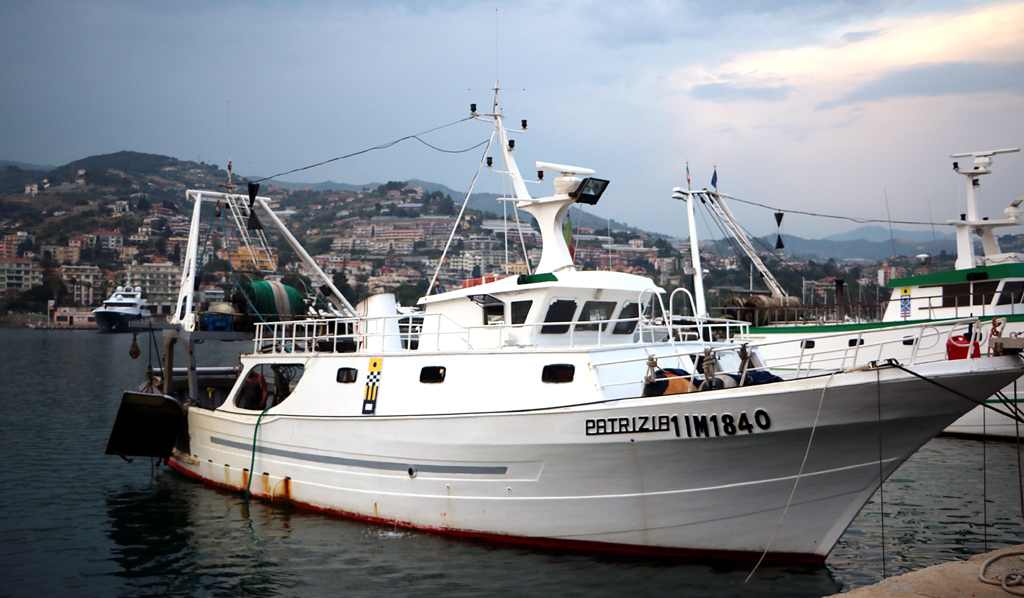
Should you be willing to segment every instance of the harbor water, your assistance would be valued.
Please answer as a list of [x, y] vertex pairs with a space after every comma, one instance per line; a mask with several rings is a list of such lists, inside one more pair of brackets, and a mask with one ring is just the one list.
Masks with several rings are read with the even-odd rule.
[[[747, 581], [749, 567], [542, 551], [461, 539], [390, 526], [348, 520], [299, 509], [254, 502], [247, 511], [243, 496], [209, 488], [141, 458], [130, 464], [102, 453], [123, 391], [140, 385], [148, 362], [158, 351], [140, 334], [141, 358], [133, 361], [128, 354], [133, 336], [82, 332], [0, 329], [3, 391], [0, 395], [0, 448], [5, 459], [0, 474], [3, 503], [0, 518], [0, 596], [305, 596], [581, 596], [822, 596], [873, 583], [891, 575], [1024, 542], [1017, 444], [939, 438], [930, 442], [891, 477], [858, 516], [821, 567], [762, 567]], [[203, 365], [232, 365], [247, 343], [207, 343], [198, 348]]]

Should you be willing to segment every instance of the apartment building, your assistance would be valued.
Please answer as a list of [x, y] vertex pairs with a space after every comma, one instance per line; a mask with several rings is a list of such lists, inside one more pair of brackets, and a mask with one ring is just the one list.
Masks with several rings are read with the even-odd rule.
[[22, 258], [0, 258], [0, 289], [15, 289], [26, 290], [34, 286], [42, 284], [43, 276], [43, 271], [38, 265], [30, 260]]
[[133, 265], [126, 269], [126, 286], [141, 287], [143, 291], [143, 296], [149, 303], [154, 313], [171, 314], [181, 285], [181, 267], [168, 261]]

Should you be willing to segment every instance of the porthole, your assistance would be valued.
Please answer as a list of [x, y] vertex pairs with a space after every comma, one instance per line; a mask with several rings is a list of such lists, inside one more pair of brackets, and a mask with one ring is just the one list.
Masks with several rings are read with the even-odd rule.
[[356, 368], [346, 367], [338, 368], [336, 381], [339, 383], [355, 383], [358, 377], [358, 371]]
[[549, 383], [567, 383], [573, 381], [575, 368], [574, 364], [551, 364], [544, 366], [542, 373], [542, 382]]
[[421, 368], [420, 379], [420, 383], [439, 383], [443, 382], [445, 378], [446, 368], [442, 366], [429, 366]]

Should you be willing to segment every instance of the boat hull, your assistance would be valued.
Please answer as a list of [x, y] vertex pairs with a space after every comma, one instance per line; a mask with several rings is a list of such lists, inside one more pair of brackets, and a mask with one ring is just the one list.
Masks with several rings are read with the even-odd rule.
[[100, 332], [105, 333], [120, 333], [129, 332], [131, 322], [140, 319], [140, 316], [133, 314], [121, 312], [97, 310], [93, 312]]
[[[463, 535], [493, 537], [515, 542], [613, 551], [716, 555], [727, 558], [757, 558], [766, 548], [777, 561], [822, 561], [843, 531], [884, 479], [925, 442], [970, 409], [970, 401], [894, 368], [770, 384], [751, 392], [751, 387], [521, 412], [431, 416], [308, 417], [265, 413], [256, 431], [256, 415], [189, 409], [189, 448], [174, 453], [170, 464], [184, 473], [216, 485], [346, 515]], [[921, 366], [915, 370], [980, 400], [1019, 376], [1020, 359], [1008, 357]]]

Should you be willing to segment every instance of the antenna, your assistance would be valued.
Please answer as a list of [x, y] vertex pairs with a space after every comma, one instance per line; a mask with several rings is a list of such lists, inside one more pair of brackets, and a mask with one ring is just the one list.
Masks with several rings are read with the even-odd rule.
[[887, 190], [883, 189], [884, 194], [887, 213], [887, 217], [889, 229], [892, 248], [892, 255], [894, 259], [896, 255], [892, 225], [891, 217], [889, 209], [889, 204], [887, 196]]
[[[498, 23], [498, 9], [495, 7], [495, 30], [494, 39], [495, 43], [494, 52], [494, 75], [495, 83], [493, 88], [486, 90], [494, 92], [493, 106], [492, 113], [498, 115], [498, 91], [524, 91], [526, 89], [500, 88], [499, 84], [498, 69], [498, 53], [499, 49], [498, 36], [499, 32]], [[483, 90], [483, 88], [470, 88], [469, 91], [479, 90]]]
[[[495, 52], [494, 56], [495, 64], [495, 76], [496, 86], [497, 88], [498, 74], [498, 35], [499, 31], [498, 24], [498, 8], [495, 8]], [[496, 100], [495, 105], [496, 107]]]
[[935, 255], [939, 257], [940, 251], [939, 246], [937, 240], [937, 236], [935, 231], [935, 227], [930, 207], [930, 200], [927, 200], [927, 205], [929, 216], [929, 220], [931, 223], [931, 229], [933, 238], [933, 242], [935, 246]]
[[[229, 151], [229, 155], [227, 167], [227, 185], [218, 185], [218, 187], [227, 189], [230, 194], [235, 187], [232, 181], [232, 150], [231, 127], [231, 122], [230, 99], [227, 102], [227, 132]], [[220, 209], [220, 203], [218, 202], [216, 209], [217, 215], [219, 215]]]

